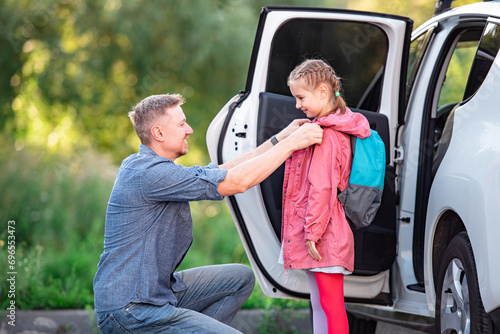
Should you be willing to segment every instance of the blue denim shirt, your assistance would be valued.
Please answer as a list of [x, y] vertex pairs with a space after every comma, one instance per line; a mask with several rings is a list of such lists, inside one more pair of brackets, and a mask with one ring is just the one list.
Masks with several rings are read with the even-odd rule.
[[124, 307], [131, 302], [158, 305], [169, 303], [176, 305], [177, 301], [173, 293], [184, 290], [186, 286], [174, 272], [183, 260], [192, 242], [192, 219], [188, 201], [199, 200], [219, 200], [223, 198], [217, 190], [219, 183], [225, 178], [227, 171], [219, 168], [213, 163], [205, 167], [184, 167], [158, 155], [150, 148], [141, 144], [139, 152], [130, 156], [124, 160], [118, 172], [108, 205], [106, 215], [104, 243], [104, 251], [100, 259], [94, 280], [95, 308], [97, 312], [108, 311]]

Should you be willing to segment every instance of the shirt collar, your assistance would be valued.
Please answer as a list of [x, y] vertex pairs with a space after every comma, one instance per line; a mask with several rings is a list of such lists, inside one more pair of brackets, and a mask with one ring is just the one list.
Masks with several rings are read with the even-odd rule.
[[153, 151], [150, 147], [141, 143], [139, 147], [139, 154], [150, 155], [156, 155], [157, 157], [157, 153]]

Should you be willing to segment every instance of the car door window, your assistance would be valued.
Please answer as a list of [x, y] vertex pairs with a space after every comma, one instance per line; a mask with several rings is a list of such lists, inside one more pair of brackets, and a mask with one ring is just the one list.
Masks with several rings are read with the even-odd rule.
[[472, 67], [463, 99], [465, 100], [472, 96], [479, 88], [483, 82], [492, 65], [495, 58], [500, 48], [500, 22], [496, 23], [491, 22], [487, 24], [485, 29], [475, 56], [474, 63]]
[[[450, 59], [447, 65], [446, 74], [441, 85], [438, 101], [436, 108], [434, 131], [434, 160], [438, 154], [442, 157], [444, 147], [441, 148], [441, 153], [437, 152], [438, 146], [442, 144], [441, 137], [450, 113], [456, 105], [463, 101], [468, 79], [482, 32], [482, 29], [469, 29], [461, 32], [458, 37]], [[433, 169], [435, 170], [438, 166], [436, 163]]]
[[446, 105], [455, 104], [463, 100], [466, 84], [478, 45], [479, 41], [480, 31], [476, 30], [472, 30], [464, 33], [460, 38], [454, 50], [447, 69], [446, 75], [439, 98], [438, 105], [438, 110]]
[[406, 93], [406, 101], [407, 103], [414, 83], [419, 69], [427, 49], [433, 36], [434, 36], [435, 27], [432, 27], [414, 39], [410, 45], [409, 58], [408, 68], [407, 72]]
[[379, 106], [381, 92], [380, 88], [388, 49], [388, 38], [382, 29], [376, 25], [362, 22], [352, 22], [306, 19], [294, 19], [283, 24], [276, 33], [273, 40], [266, 86], [266, 92], [284, 95], [290, 95], [287, 80], [288, 75], [296, 65], [306, 58], [322, 58], [329, 62], [342, 79], [344, 95], [349, 106], [372, 111], [377, 111]]

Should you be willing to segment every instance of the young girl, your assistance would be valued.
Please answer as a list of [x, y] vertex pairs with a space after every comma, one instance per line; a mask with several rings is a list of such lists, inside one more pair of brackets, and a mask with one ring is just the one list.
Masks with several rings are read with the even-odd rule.
[[313, 59], [305, 61], [296, 67], [289, 76], [288, 83], [292, 94], [296, 100], [296, 107], [304, 112], [308, 118], [314, 118], [313, 123], [319, 124], [324, 130], [322, 143], [293, 153], [286, 162], [285, 169], [283, 195], [282, 252], [285, 269], [305, 269], [311, 293], [314, 333], [349, 333], [349, 328], [344, 304], [343, 285], [343, 276], [352, 273], [354, 265], [354, 243], [352, 231], [346, 219], [342, 205], [337, 198], [337, 189], [344, 190], [347, 185], [351, 169], [352, 159], [349, 134], [363, 139], [370, 135], [370, 127], [365, 117], [360, 114], [350, 112], [340, 94], [340, 82], [333, 69], [325, 61]]

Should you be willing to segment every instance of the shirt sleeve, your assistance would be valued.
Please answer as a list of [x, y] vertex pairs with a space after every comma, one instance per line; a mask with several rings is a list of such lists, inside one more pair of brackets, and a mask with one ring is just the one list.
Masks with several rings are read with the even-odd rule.
[[319, 241], [324, 233], [330, 220], [332, 207], [337, 199], [337, 187], [340, 177], [340, 160], [339, 149], [340, 145], [335, 135], [330, 135], [327, 141], [325, 139], [321, 145], [316, 145], [313, 153], [308, 176], [310, 187], [308, 198], [308, 209], [306, 214], [305, 233], [307, 240]]
[[187, 167], [168, 162], [159, 163], [144, 170], [141, 180], [141, 192], [145, 200], [150, 201], [188, 201], [211, 200], [220, 200], [224, 198], [217, 190], [219, 183], [225, 179], [228, 170], [218, 168], [215, 163], [211, 163], [207, 166], [202, 167], [198, 166]]

